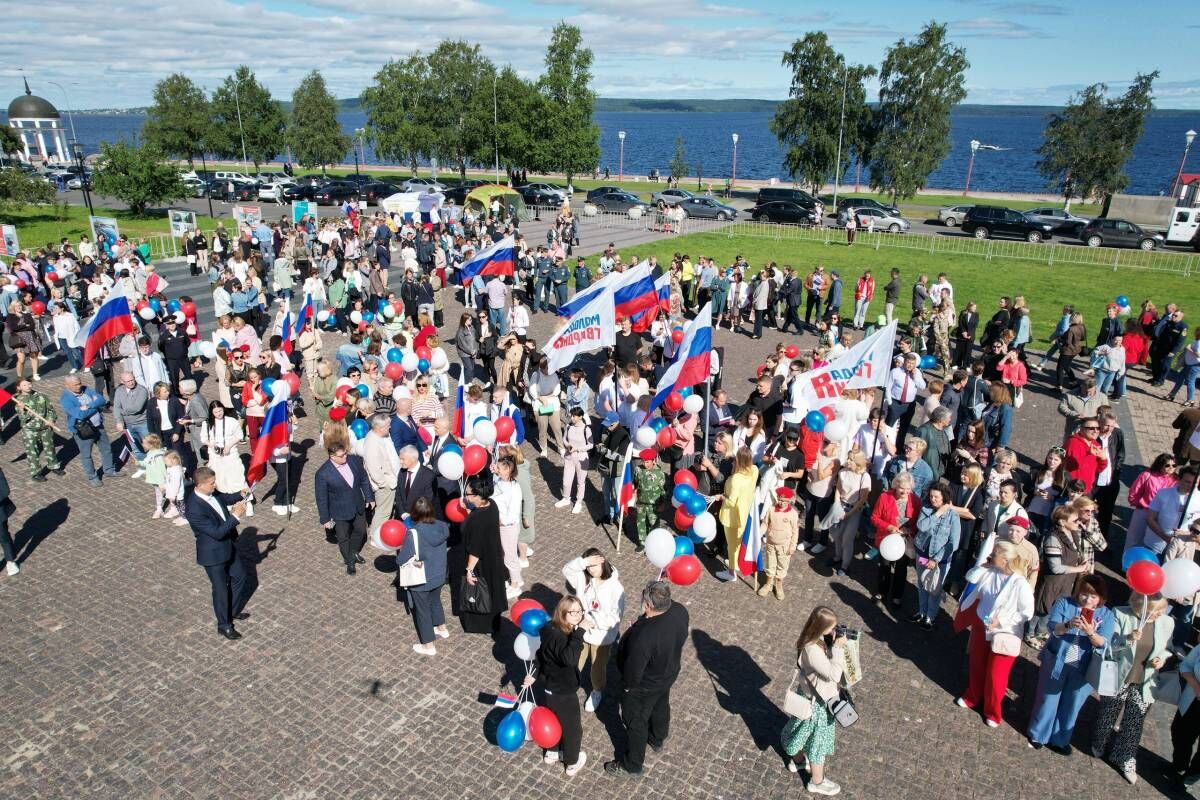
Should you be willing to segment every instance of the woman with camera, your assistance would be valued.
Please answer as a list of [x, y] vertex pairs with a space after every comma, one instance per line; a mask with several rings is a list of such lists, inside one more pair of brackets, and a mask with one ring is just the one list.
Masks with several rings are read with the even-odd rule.
[[839, 625], [833, 610], [819, 605], [811, 613], [796, 644], [799, 677], [796, 692], [808, 700], [805, 711], [788, 719], [781, 734], [781, 744], [788, 759], [788, 771], [797, 772], [806, 764], [811, 777], [805, 787], [810, 793], [831, 796], [840, 793], [840, 785], [825, 777], [825, 760], [835, 749], [836, 722], [827, 707], [827, 702], [838, 697], [844, 669], [846, 639], [844, 627]]

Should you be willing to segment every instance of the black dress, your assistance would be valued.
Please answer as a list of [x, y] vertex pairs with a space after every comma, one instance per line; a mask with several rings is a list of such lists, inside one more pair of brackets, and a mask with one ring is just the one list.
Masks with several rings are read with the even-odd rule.
[[484, 579], [489, 587], [492, 603], [492, 614], [481, 614], [460, 610], [460, 620], [464, 631], [470, 633], [492, 633], [498, 630], [500, 614], [506, 611], [508, 607], [506, 592], [507, 571], [503, 561], [503, 552], [500, 538], [498, 510], [494, 502], [489, 502], [487, 506], [473, 510], [462, 524], [462, 537], [464, 549], [468, 557], [474, 556], [478, 559], [473, 574]]

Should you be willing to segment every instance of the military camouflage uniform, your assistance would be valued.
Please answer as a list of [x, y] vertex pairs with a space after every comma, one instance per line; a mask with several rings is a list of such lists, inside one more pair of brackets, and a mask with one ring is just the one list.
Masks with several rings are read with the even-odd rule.
[[32, 412], [52, 421], [58, 420], [56, 410], [45, 395], [33, 391], [27, 395], [17, 395], [16, 399], [24, 405], [18, 407], [18, 415], [22, 426], [27, 460], [31, 477], [41, 474], [43, 467], [47, 470], [58, 470], [59, 466], [55, 453], [54, 434], [50, 427]]
[[638, 541], [644, 543], [650, 530], [657, 524], [658, 518], [657, 507], [664, 493], [666, 481], [666, 476], [658, 466], [655, 465], [649, 468], [642, 466], [634, 470], [633, 481], [637, 496], [636, 521]]
[[948, 374], [952, 368], [952, 363], [950, 353], [949, 338], [950, 334], [948, 321], [944, 313], [936, 313], [932, 322], [932, 333], [934, 341], [934, 352], [940, 363], [943, 374]]

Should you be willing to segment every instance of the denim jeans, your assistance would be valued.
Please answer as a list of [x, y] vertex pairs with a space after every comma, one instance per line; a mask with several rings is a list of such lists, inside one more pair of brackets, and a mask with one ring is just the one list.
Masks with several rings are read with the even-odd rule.
[[1113, 383], [1113, 389], [1110, 395], [1111, 399], [1118, 400], [1122, 398], [1126, 392], [1126, 377], [1127, 373], [1123, 373], [1116, 377]]
[[605, 516], [606, 518], [614, 516], [617, 501], [615, 494], [616, 481], [614, 475], [607, 474], [602, 476], [602, 493]]
[[489, 306], [488, 311], [489, 322], [495, 329], [501, 337], [507, 334], [507, 314], [505, 308], [490, 308]]
[[59, 337], [57, 341], [60, 351], [66, 354], [68, 362], [73, 370], [78, 370], [83, 369], [83, 352], [82, 348], [69, 346], [67, 340]]
[[98, 478], [93, 458], [92, 447], [99, 447], [102, 467], [104, 475], [115, 475], [116, 471], [113, 460], [112, 453], [111, 441], [103, 428], [98, 428], [99, 438], [94, 440], [83, 439], [77, 434], [72, 434], [78, 448], [81, 462], [85, 474], [90, 481]]
[[1168, 395], [1173, 398], [1182, 386], [1186, 385], [1187, 393], [1187, 402], [1193, 402], [1195, 395], [1195, 384], [1197, 379], [1200, 378], [1200, 364], [1194, 365], [1182, 365], [1173, 387]]
[[867, 311], [871, 301], [866, 298], [862, 298], [855, 301], [855, 311], [853, 321], [853, 325], [859, 329], [865, 326]]
[[1116, 376], [1115, 372], [1111, 370], [1103, 368], [1097, 368], [1095, 371], [1096, 389], [1098, 394], [1104, 395], [1108, 394]]

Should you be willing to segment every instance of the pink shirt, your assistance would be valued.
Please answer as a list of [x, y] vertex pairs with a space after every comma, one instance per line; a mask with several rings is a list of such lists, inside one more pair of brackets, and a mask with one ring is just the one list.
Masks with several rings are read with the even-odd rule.
[[1169, 474], [1157, 475], [1147, 469], [1135, 479], [1128, 492], [1128, 501], [1133, 508], [1147, 509], [1157, 494], [1164, 488], [1171, 487], [1176, 484], [1176, 478]]

